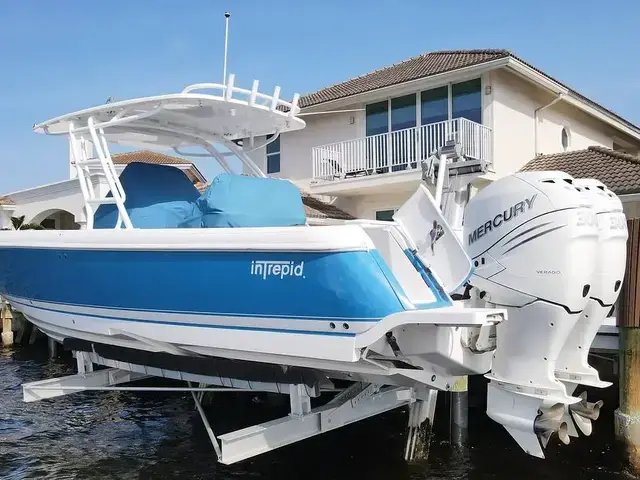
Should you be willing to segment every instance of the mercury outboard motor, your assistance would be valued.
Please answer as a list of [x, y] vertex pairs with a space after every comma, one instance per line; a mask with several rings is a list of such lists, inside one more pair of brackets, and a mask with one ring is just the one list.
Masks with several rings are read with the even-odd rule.
[[[592, 198], [592, 207], [596, 213], [598, 230], [598, 247], [594, 258], [595, 268], [595, 275], [592, 281], [587, 304], [563, 347], [557, 360], [555, 373], [556, 377], [564, 383], [569, 394], [573, 394], [578, 384], [600, 388], [609, 387], [611, 383], [600, 380], [597, 370], [588, 364], [588, 354], [592, 343], [605, 319], [613, 307], [619, 295], [624, 275], [626, 263], [626, 243], [628, 236], [626, 220], [620, 199], [601, 182], [594, 179], [575, 179], [574, 184], [583, 189], [583, 193]], [[568, 411], [579, 430], [586, 435], [590, 435], [592, 430], [592, 420], [597, 420], [603, 401], [587, 402], [586, 392], [582, 392], [581, 402], [570, 406], [564, 419], [569, 422], [569, 435], [577, 437], [577, 432], [569, 418]]]
[[498, 180], [482, 190], [470, 200], [465, 210], [463, 235], [466, 249], [476, 268], [469, 282], [478, 292], [478, 296], [489, 304], [507, 309], [508, 319], [497, 326], [497, 345], [488, 379], [487, 415], [504, 426], [526, 453], [543, 458], [544, 450], [551, 435], [557, 433], [564, 443], [569, 443], [568, 426], [564, 419], [567, 405], [578, 404], [584, 399], [568, 394], [565, 384], [555, 377], [556, 363], [562, 350], [589, 301], [595, 274], [598, 233], [596, 214], [590, 206], [592, 202], [575, 183], [572, 177], [562, 172], [521, 172]]

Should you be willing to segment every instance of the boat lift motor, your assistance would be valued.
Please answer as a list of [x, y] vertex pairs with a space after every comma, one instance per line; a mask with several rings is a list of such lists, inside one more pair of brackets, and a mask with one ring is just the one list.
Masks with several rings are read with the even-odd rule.
[[583, 403], [583, 398], [572, 396], [563, 382], [556, 378], [556, 365], [562, 350], [588, 304], [596, 270], [596, 255], [599, 243], [596, 213], [591, 207], [593, 200], [576, 185], [572, 177], [562, 172], [520, 172], [496, 181], [482, 190], [471, 199], [465, 210], [464, 245], [476, 268], [469, 282], [487, 304], [506, 308], [509, 318], [497, 326], [497, 345], [488, 379], [487, 415], [502, 424], [523, 449], [531, 455], [544, 458], [544, 450], [551, 435], [556, 433], [565, 444], [569, 442], [569, 427], [564, 419], [566, 406]]

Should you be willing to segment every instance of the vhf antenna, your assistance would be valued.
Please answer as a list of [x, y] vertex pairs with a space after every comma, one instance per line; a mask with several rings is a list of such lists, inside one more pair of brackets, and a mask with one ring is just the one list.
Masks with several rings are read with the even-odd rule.
[[229, 17], [232, 15], [228, 12], [225, 12], [224, 17], [225, 15], [225, 29], [224, 50], [223, 73], [223, 85], [227, 85], [226, 84], [227, 75], [226, 77], [227, 68], [227, 51], [228, 39]]

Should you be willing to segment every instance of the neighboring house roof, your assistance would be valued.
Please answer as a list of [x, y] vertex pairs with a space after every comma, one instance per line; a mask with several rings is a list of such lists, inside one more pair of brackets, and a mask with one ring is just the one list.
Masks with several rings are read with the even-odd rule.
[[619, 195], [625, 194], [640, 193], [640, 158], [599, 146], [593, 146], [583, 150], [572, 151], [555, 154], [541, 155], [526, 164], [520, 171], [562, 171], [576, 178], [595, 178], [602, 182], [615, 193]]
[[[306, 216], [309, 218], [331, 219], [350, 220], [355, 219], [356, 218], [340, 209], [317, 198], [306, 192], [301, 191], [301, 196]], [[195, 185], [202, 194], [209, 185], [209, 184], [199, 183]]]
[[340, 209], [317, 198], [306, 192], [301, 192], [302, 201], [304, 206], [306, 216], [312, 218], [330, 219], [351, 220], [356, 218]]
[[126, 165], [135, 162], [177, 166], [189, 166], [193, 171], [192, 180], [200, 182], [205, 180], [204, 176], [195, 165], [194, 163], [188, 160], [181, 158], [147, 150], [138, 151], [115, 154], [112, 155], [113, 163], [117, 165]]
[[10, 197], [6, 196], [0, 196], [0, 205], [15, 205], [15, 202]]
[[184, 165], [193, 164], [190, 161], [180, 158], [146, 150], [114, 154], [112, 156], [113, 164], [127, 164], [135, 162], [169, 165]]
[[505, 49], [478, 49], [474, 50], [450, 50], [425, 53], [394, 64], [302, 96], [299, 101], [299, 107], [304, 108], [331, 101], [336, 100], [371, 91], [460, 69], [503, 59], [507, 60], [511, 59], [533, 70], [547, 79], [564, 88], [572, 95], [595, 108], [602, 110], [613, 116], [619, 121], [635, 130], [640, 128], [604, 107], [582, 95]]

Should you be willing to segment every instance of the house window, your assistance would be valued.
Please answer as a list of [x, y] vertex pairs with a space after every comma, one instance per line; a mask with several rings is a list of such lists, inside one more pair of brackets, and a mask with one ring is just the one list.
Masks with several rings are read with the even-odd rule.
[[[278, 173], [280, 172], [280, 135], [277, 138], [266, 146], [267, 170], [267, 174]], [[267, 140], [271, 139], [274, 136], [272, 135], [267, 136]]]
[[420, 92], [419, 95], [412, 94], [366, 105], [366, 135], [370, 136], [409, 128], [416, 126], [417, 108], [420, 103], [420, 119], [421, 126], [458, 118], [465, 118], [478, 123], [482, 123], [482, 110], [481, 79], [477, 78], [469, 81], [451, 84]]
[[391, 99], [391, 131], [395, 131], [415, 127], [416, 125], [416, 94]]
[[393, 221], [393, 216], [395, 212], [395, 210], [391, 209], [389, 210], [384, 210], [376, 211], [376, 220], [379, 221]]
[[570, 132], [568, 127], [564, 126], [562, 129], [561, 134], [561, 144], [564, 151], [567, 151], [570, 145]]
[[448, 86], [441, 87], [421, 92], [421, 124], [423, 125], [441, 122], [446, 120], [449, 118], [448, 95]]
[[[480, 77], [469, 81], [450, 84], [413, 94], [397, 97], [366, 105], [366, 136], [369, 137], [416, 127], [418, 122], [423, 126], [436, 124], [449, 120], [464, 118], [482, 125], [482, 82]], [[415, 131], [411, 131], [372, 138], [366, 141], [367, 157], [372, 160], [377, 173], [402, 170], [417, 167], [414, 159], [420, 157], [425, 158], [436, 152], [455, 131], [456, 124], [430, 126], [420, 130], [420, 135]]]
[[482, 108], [481, 85], [481, 78], [476, 79], [452, 85], [452, 118], [464, 118], [478, 123], [482, 123]]
[[[421, 104], [421, 125], [435, 124], [449, 119], [449, 86], [445, 86], [421, 92], [420, 98]], [[445, 133], [446, 129], [441, 126], [429, 127], [421, 136], [421, 154], [422, 158], [427, 158], [436, 151], [438, 147], [443, 145], [445, 140]]]
[[366, 106], [366, 135], [370, 136], [389, 132], [388, 101], [385, 101], [372, 104]]

